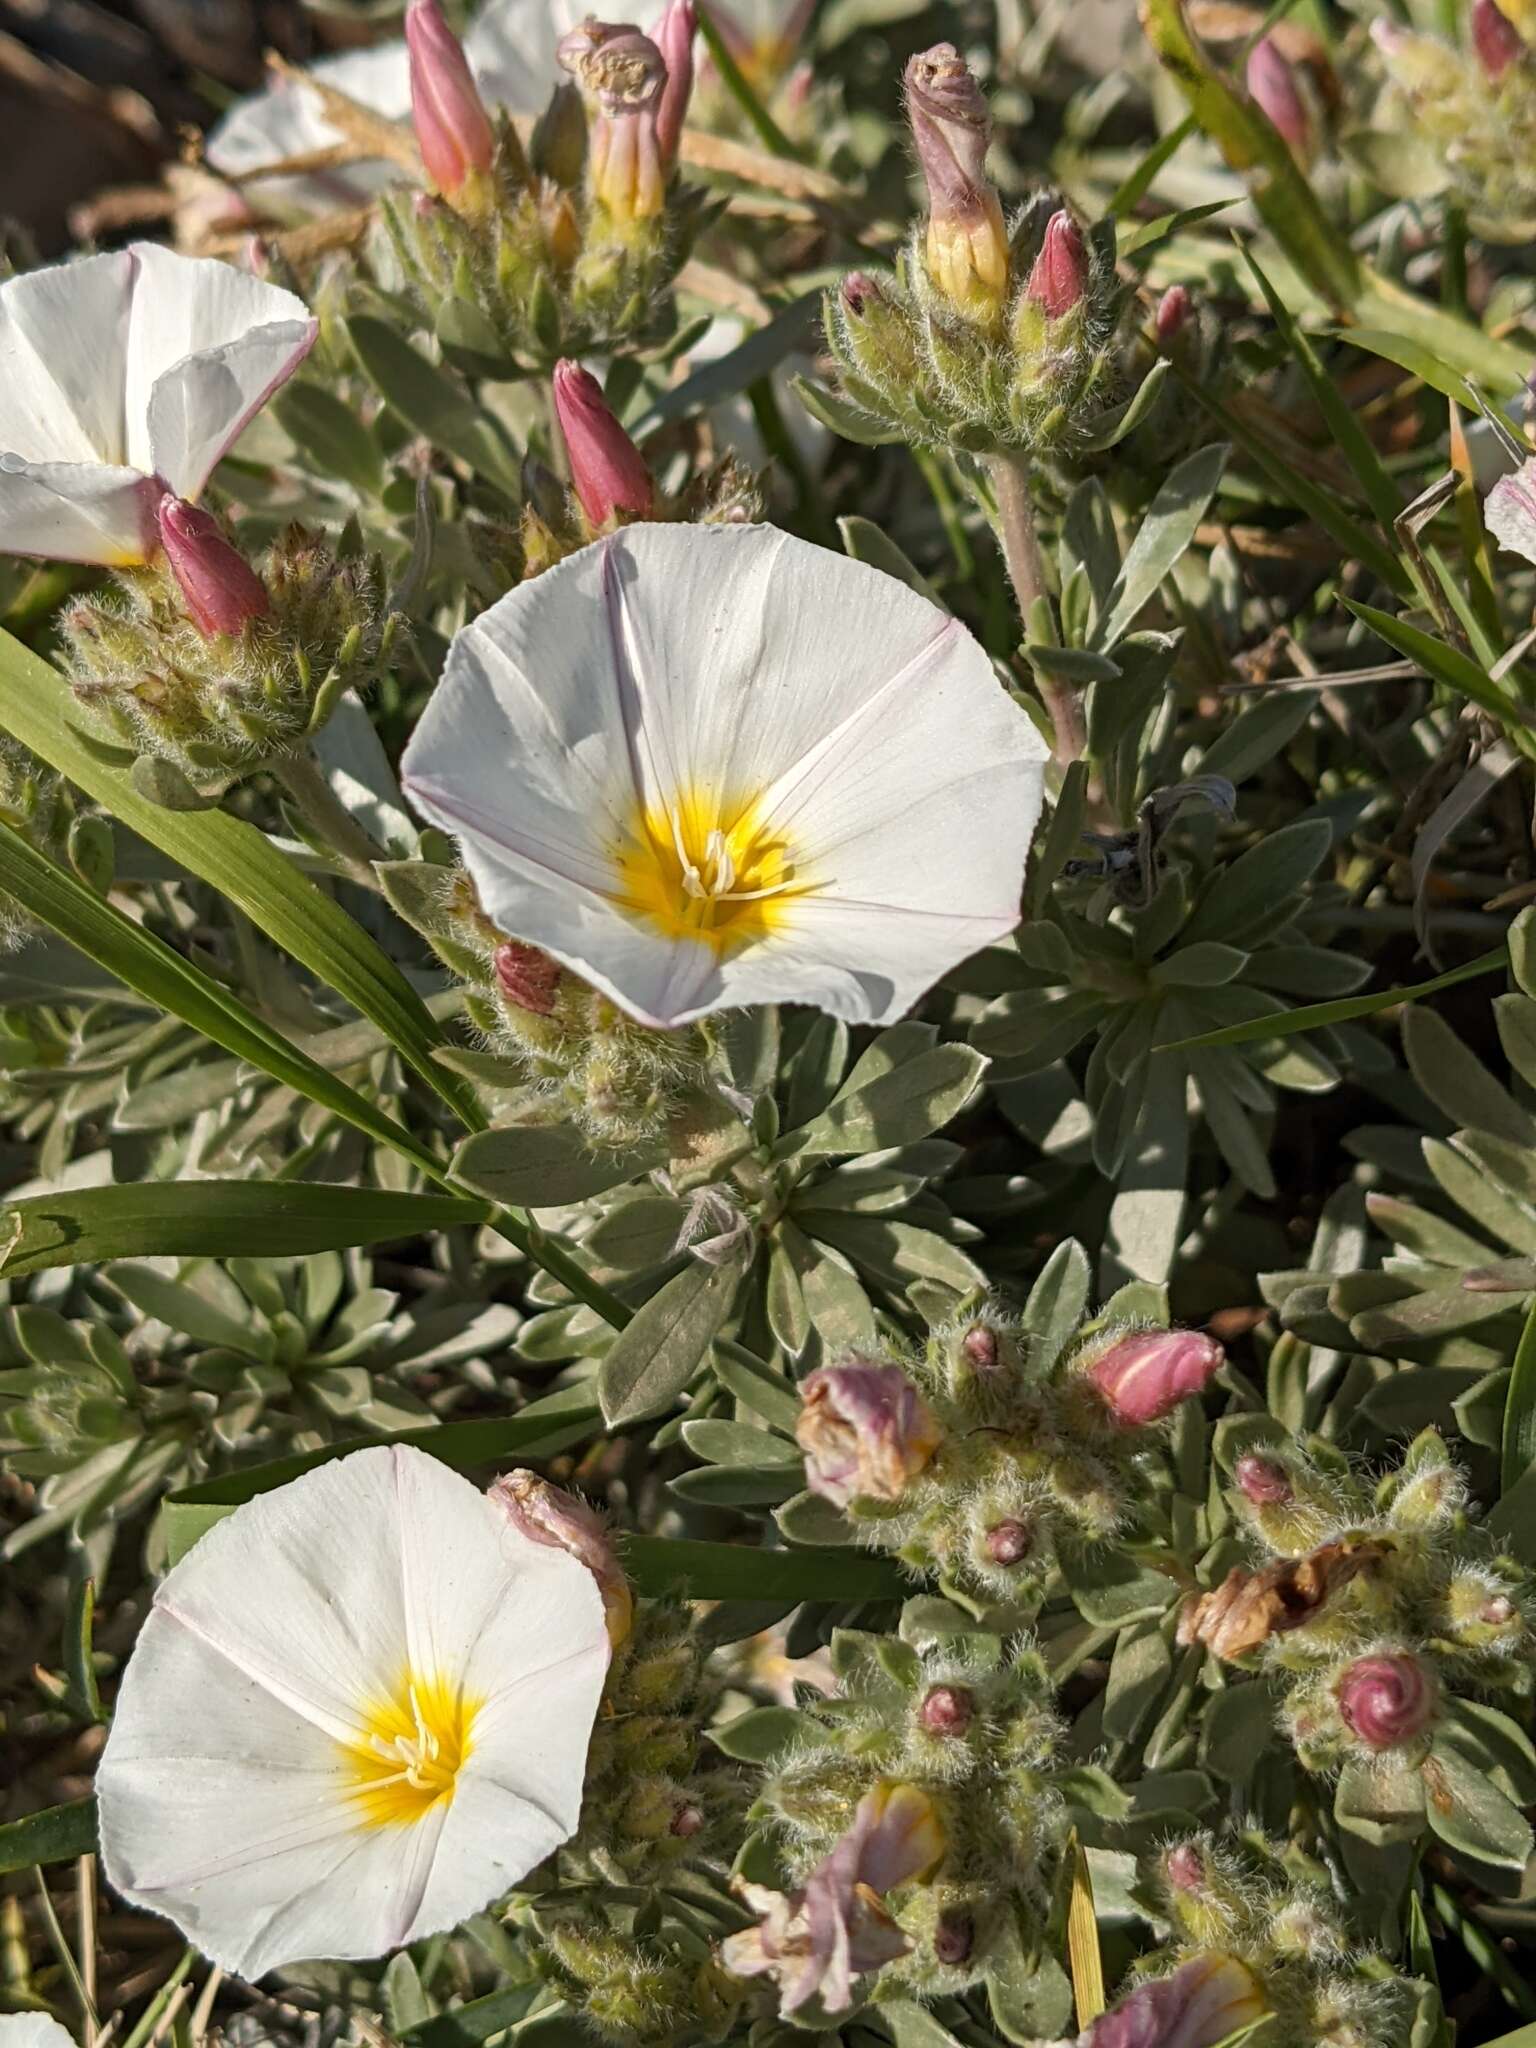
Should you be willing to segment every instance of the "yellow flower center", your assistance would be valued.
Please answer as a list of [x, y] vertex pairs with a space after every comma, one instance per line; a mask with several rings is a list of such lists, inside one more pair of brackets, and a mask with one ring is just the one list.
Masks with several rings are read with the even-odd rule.
[[619, 877], [613, 900], [629, 915], [656, 926], [668, 936], [698, 938], [723, 955], [782, 928], [791, 900], [816, 886], [800, 878], [789, 843], [758, 817], [754, 803], [717, 797], [706, 789], [685, 789], [667, 808], [638, 809], [614, 854]]
[[371, 1827], [409, 1825], [421, 1820], [437, 1802], [452, 1800], [457, 1772], [470, 1752], [473, 1724], [481, 1703], [442, 1679], [405, 1671], [391, 1696], [364, 1703], [362, 1734], [344, 1747], [352, 1779], [352, 1794], [365, 1824]]

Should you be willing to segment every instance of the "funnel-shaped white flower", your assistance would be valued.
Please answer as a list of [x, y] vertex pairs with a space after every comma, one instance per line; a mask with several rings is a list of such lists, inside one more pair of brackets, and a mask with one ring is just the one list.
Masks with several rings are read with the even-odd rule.
[[[465, 53], [485, 104], [521, 115], [537, 115], [564, 76], [554, 57], [558, 40], [593, 10], [581, 0], [487, 0], [463, 37]], [[206, 159], [218, 171], [242, 177], [265, 166], [339, 144], [344, 138], [326, 119], [316, 95], [299, 80], [286, 79], [235, 105], [207, 138]], [[400, 176], [397, 168], [378, 162], [355, 162], [315, 172], [252, 181], [243, 187], [254, 202], [277, 213], [298, 216], [363, 202]], [[388, 119], [408, 120], [411, 108], [408, 52], [403, 39], [316, 62], [310, 69], [314, 77]], [[625, 16], [645, 28], [660, 11], [659, 0], [645, 0]]]
[[357, 1452], [250, 1502], [213, 1528], [163, 1581], [127, 1669], [97, 1780], [105, 1874], [127, 1899], [172, 1919], [207, 1956], [246, 1978], [304, 1958], [368, 1958], [458, 1923], [510, 1887], [573, 1833], [579, 1817], [587, 1746], [610, 1654], [601, 1599], [591, 1573], [576, 1557], [523, 1536], [490, 1500], [424, 1452], [382, 1447]]
[[895, 579], [769, 528], [640, 524], [619, 531], [509, 594], [455, 637], [443, 678], [404, 754], [404, 786], [421, 812], [457, 838], [487, 915], [509, 935], [541, 946], [644, 1023], [674, 1027], [719, 1008], [791, 1000], [856, 1021], [894, 1019], [950, 967], [1017, 924], [1025, 858], [1041, 802], [1043, 743], [966, 629]]
[[0, 285], [0, 552], [112, 565], [141, 561], [158, 546], [154, 513], [164, 493], [195, 500], [214, 467], [261, 405], [290, 376], [313, 343], [318, 327], [299, 298], [220, 262], [187, 258], [141, 242], [128, 249], [21, 274]]
[[0, 2015], [0, 2048], [76, 2048], [73, 2038], [59, 2022], [46, 2015], [36, 2014]]

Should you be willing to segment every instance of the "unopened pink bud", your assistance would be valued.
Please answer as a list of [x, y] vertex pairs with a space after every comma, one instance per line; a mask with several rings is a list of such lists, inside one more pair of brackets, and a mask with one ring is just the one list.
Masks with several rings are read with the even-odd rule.
[[561, 971], [559, 964], [535, 947], [518, 941], [504, 941], [493, 953], [493, 968], [501, 993], [509, 1003], [536, 1015], [547, 1016], [553, 1012]]
[[985, 1324], [977, 1323], [967, 1330], [961, 1342], [961, 1351], [972, 1370], [984, 1374], [996, 1372], [999, 1361], [999, 1348], [996, 1332]]
[[1181, 284], [1174, 284], [1162, 295], [1155, 316], [1155, 339], [1160, 350], [1167, 351], [1191, 319], [1193, 312], [1193, 299], [1187, 288]]
[[1257, 1454], [1247, 1454], [1238, 1460], [1234, 1472], [1236, 1484], [1246, 1499], [1255, 1506], [1284, 1506], [1294, 1501], [1294, 1489], [1284, 1467], [1277, 1462]]
[[408, 52], [413, 125], [427, 175], [435, 189], [448, 197], [458, 194], [471, 174], [489, 172], [494, 158], [495, 134], [461, 46], [443, 15], [438, 0], [410, 0], [404, 23]]
[[1219, 1343], [1200, 1332], [1147, 1330], [1119, 1339], [1087, 1369], [1087, 1375], [1116, 1421], [1129, 1426], [1143, 1426], [1163, 1419], [1184, 1399], [1201, 1392], [1226, 1359]]
[[1264, 2016], [1270, 2010], [1257, 1979], [1245, 1964], [1227, 1955], [1207, 1954], [1194, 1957], [1168, 1975], [1144, 1980], [1078, 2037], [1078, 2048], [1212, 2048]]
[[879, 284], [864, 272], [851, 272], [844, 277], [839, 288], [841, 302], [846, 312], [855, 319], [863, 318], [870, 310], [885, 303], [885, 296]]
[[1349, 1730], [1371, 1750], [1384, 1750], [1401, 1745], [1421, 1733], [1435, 1716], [1436, 1688], [1432, 1674], [1418, 1658], [1405, 1654], [1386, 1654], [1358, 1659], [1347, 1667], [1337, 1684], [1336, 1696], [1340, 1714]]
[[1470, 21], [1472, 43], [1481, 66], [1490, 80], [1497, 81], [1509, 67], [1524, 54], [1525, 43], [1516, 27], [1493, 0], [1473, 0]]
[[1204, 1888], [1206, 1880], [1205, 1858], [1195, 1844], [1187, 1842], [1177, 1845], [1167, 1853], [1164, 1867], [1168, 1883], [1175, 1890], [1186, 1893], [1198, 1892]]
[[268, 616], [271, 606], [265, 586], [239, 551], [226, 538], [218, 522], [205, 511], [167, 492], [160, 500], [155, 517], [160, 539], [189, 616], [205, 638], [239, 634], [248, 622]]
[[1493, 1595], [1480, 1608], [1478, 1617], [1483, 1623], [1497, 1627], [1503, 1627], [1513, 1620], [1516, 1612], [1514, 1603], [1507, 1595]]
[[942, 1684], [931, 1687], [923, 1699], [919, 1712], [920, 1723], [928, 1733], [945, 1737], [958, 1737], [965, 1733], [974, 1717], [974, 1699], [969, 1690], [959, 1686]]
[[633, 1595], [602, 1521], [582, 1500], [520, 1467], [496, 1480], [487, 1495], [521, 1535], [543, 1546], [562, 1549], [585, 1565], [597, 1582], [610, 1641], [616, 1649], [630, 1634], [633, 1618]]
[[1246, 85], [1250, 97], [1293, 151], [1303, 158], [1310, 153], [1312, 141], [1312, 121], [1292, 67], [1271, 37], [1264, 36], [1253, 46], [1246, 68]]
[[986, 1532], [985, 1546], [989, 1555], [994, 1562], [1006, 1568], [1021, 1562], [1033, 1549], [1033, 1533], [1027, 1524], [1010, 1518], [995, 1525]]
[[657, 143], [663, 163], [668, 166], [675, 162], [693, 86], [694, 70], [693, 47], [698, 24], [694, 0], [671, 0], [656, 29], [655, 40], [666, 68], [666, 78], [656, 114]]
[[669, 1831], [672, 1836], [683, 1839], [692, 1838], [702, 1831], [706, 1820], [701, 1808], [690, 1802], [679, 1807], [671, 1822]]
[[601, 529], [618, 516], [649, 518], [654, 502], [654, 486], [647, 464], [607, 404], [597, 378], [571, 360], [557, 363], [553, 378], [555, 406], [568, 451], [574, 490], [590, 526]]
[[1048, 221], [1041, 249], [1032, 267], [1026, 288], [1026, 296], [1041, 307], [1049, 318], [1062, 318], [1084, 298], [1088, 274], [1088, 252], [1072, 215], [1061, 208]]
[[925, 1468], [939, 1442], [938, 1424], [915, 1388], [897, 1366], [856, 1360], [842, 1366], [821, 1369], [808, 1376], [801, 1386], [802, 1406], [795, 1437], [806, 1455], [808, 1487], [841, 1507], [858, 1498], [888, 1501], [900, 1500], [910, 1480]]
[[952, 1910], [939, 1913], [933, 1936], [933, 1949], [936, 1960], [945, 1966], [958, 1967], [969, 1960], [974, 1946], [975, 1933], [974, 1922], [968, 1914]]

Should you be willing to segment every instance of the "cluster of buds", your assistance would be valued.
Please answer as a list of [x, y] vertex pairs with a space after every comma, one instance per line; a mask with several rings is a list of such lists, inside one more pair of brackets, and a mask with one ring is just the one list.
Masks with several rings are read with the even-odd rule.
[[579, 2016], [593, 2037], [619, 2048], [664, 2048], [683, 2039], [724, 2040], [745, 1989], [722, 1968], [705, 1938], [677, 1919], [666, 1920], [655, 1932], [636, 1924], [640, 1915], [609, 1892], [588, 1890], [566, 1899], [550, 1893], [526, 1919], [539, 1942], [532, 1959], [568, 2007]]
[[690, 523], [744, 523], [761, 516], [761, 498], [754, 480], [738, 468], [729, 453], [708, 470], [692, 477], [680, 494], [669, 496], [660, 490], [646, 460], [608, 404], [599, 380], [575, 362], [562, 360], [555, 365], [552, 382], [555, 411], [572, 479], [568, 490], [549, 471], [531, 462], [525, 468], [526, 495], [520, 530], [523, 577], [535, 576], [600, 536], [633, 521], [675, 520]]
[[857, 1997], [957, 1995], [982, 1979], [1001, 1954], [1043, 1930], [1066, 1817], [1051, 1780], [1061, 1733], [1044, 1664], [1032, 1649], [981, 1634], [937, 1634], [914, 1607], [904, 1617], [899, 1640], [841, 1631], [832, 1642], [838, 1692], [799, 1711], [800, 1726], [786, 1760], [770, 1775], [752, 1814], [763, 1825], [747, 1860], [755, 1878], [771, 1862], [779, 1882], [747, 1882], [741, 1891], [758, 1924], [724, 1943], [721, 1960], [738, 1975], [772, 1980], [782, 2014], [799, 2014], [801, 2025], [847, 2010]]
[[981, 87], [952, 46], [943, 43], [909, 61], [905, 75], [906, 106], [917, 156], [927, 184], [929, 205], [894, 276], [851, 273], [827, 300], [826, 334], [841, 377], [837, 395], [808, 394], [811, 407], [848, 438], [946, 444], [975, 453], [1023, 448], [1042, 458], [1085, 453], [1113, 432], [1114, 398], [1124, 370], [1117, 341], [1125, 300], [1116, 277], [1113, 221], [1086, 233], [1069, 209], [1042, 195], [1008, 222], [985, 167], [992, 118]]
[[1284, 1685], [1283, 1718], [1305, 1768], [1322, 1771], [1343, 1766], [1353, 1785], [1392, 1779], [1404, 1827], [1416, 1833], [1424, 1802], [1437, 1788], [1436, 1746], [1477, 1744], [1462, 1724], [1460, 1701], [1465, 1695], [1528, 1690], [1532, 1626], [1523, 1569], [1468, 1519], [1468, 1486], [1437, 1432], [1429, 1429], [1412, 1444], [1399, 1467], [1371, 1485], [1328, 1445], [1249, 1441], [1232, 1462], [1231, 1503], [1265, 1560], [1254, 1568], [1234, 1567], [1220, 1584], [1187, 1605], [1179, 1625], [1182, 1640], [1202, 1643], [1224, 1663], [1262, 1662]]
[[[1170, 1924], [1172, 1943], [1149, 1959], [1150, 1972], [1116, 2010], [1127, 2013], [1142, 1999], [1151, 2017], [1166, 2007], [1171, 2031], [1115, 2032], [1110, 2014], [1083, 2038], [1093, 2048], [1130, 2048], [1131, 2042], [1179, 2043], [1179, 2048], [1214, 2048], [1243, 2025], [1266, 2018], [1261, 2038], [1276, 2048], [1386, 2048], [1408, 2038], [1415, 2000], [1414, 1988], [1367, 1948], [1342, 1920], [1326, 1870], [1291, 1847], [1255, 1833], [1218, 1835], [1205, 1832], [1163, 1846], [1143, 1869], [1139, 1895], [1151, 1915]], [[1237, 2016], [1219, 2025], [1222, 1999], [1229, 1999]]]
[[467, 988], [466, 1015], [487, 1049], [476, 1057], [475, 1077], [518, 1100], [519, 1121], [573, 1123], [594, 1148], [626, 1151], [657, 1147], [657, 1159], [686, 1154], [692, 1134], [719, 1121], [718, 1099], [708, 1077], [712, 1054], [705, 1028], [662, 1030], [637, 1024], [604, 995], [536, 947], [509, 938], [486, 917], [469, 875], [460, 867], [422, 860], [379, 864], [383, 889], [399, 915], [428, 941], [444, 965]]
[[[110, 884], [111, 832], [105, 821], [76, 813], [68, 786], [19, 743], [6, 737], [0, 739], [0, 820], [53, 862], [70, 865], [98, 889]], [[16, 950], [35, 932], [35, 920], [18, 900], [0, 891], [0, 954]], [[105, 871], [97, 872], [97, 862], [106, 860]]]
[[561, 40], [558, 58], [577, 83], [558, 88], [525, 148], [508, 116], [493, 119], [484, 106], [461, 48], [434, 0], [412, 0], [407, 13], [413, 120], [431, 191], [386, 199], [384, 221], [402, 272], [429, 312], [446, 350], [472, 372], [499, 374], [549, 369], [559, 357], [648, 346], [665, 339], [672, 325], [670, 286], [706, 219], [703, 195], [674, 177], [683, 120], [692, 86], [693, 0], [672, 0], [651, 38], [632, 27], [589, 19]]
[[196, 787], [220, 784], [300, 747], [323, 726], [346, 689], [365, 690], [379, 679], [400, 624], [386, 606], [382, 562], [354, 547], [333, 548], [322, 536], [296, 525], [281, 533], [253, 567], [209, 512], [165, 494], [156, 511], [160, 548], [144, 564], [115, 570], [113, 586], [75, 600], [62, 615], [63, 662], [79, 700], [98, 717], [105, 739], [170, 762]]
[[919, 1570], [939, 1573], [946, 1588], [964, 1599], [1033, 1608], [1047, 1595], [1062, 1562], [1102, 1544], [1130, 1523], [1145, 1492], [1145, 1460], [1163, 1422], [1182, 1400], [1200, 1394], [1225, 1359], [1221, 1347], [1202, 1333], [1148, 1328], [1089, 1330], [1048, 1373], [1032, 1367], [1027, 1346], [1006, 1318], [984, 1313], [933, 1334], [922, 1356], [903, 1366], [853, 1356], [806, 1379], [797, 1431], [811, 1489], [846, 1510], [863, 1539]]
[[[1467, 46], [1459, 49], [1434, 37], [1412, 32], [1383, 16], [1373, 21], [1371, 31], [1386, 73], [1388, 91], [1374, 117], [1377, 126], [1395, 137], [1410, 179], [1403, 196], [1422, 198], [1437, 189], [1450, 188], [1464, 202], [1476, 231], [1489, 240], [1523, 242], [1536, 232], [1536, 59], [1517, 26], [1494, 0], [1473, 0]], [[1383, 181], [1391, 178], [1393, 158], [1381, 155]]]

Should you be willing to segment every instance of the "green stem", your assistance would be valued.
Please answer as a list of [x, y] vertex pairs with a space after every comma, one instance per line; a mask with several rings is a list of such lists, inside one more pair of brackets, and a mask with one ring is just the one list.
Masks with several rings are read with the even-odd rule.
[[1473, 1963], [1495, 1982], [1507, 2002], [1526, 2020], [1536, 2019], [1536, 1993], [1505, 1956], [1496, 1939], [1471, 1916], [1463, 1913], [1444, 1886], [1435, 1883], [1431, 1889], [1432, 1902], [1447, 1930], [1459, 1939]]
[[349, 880], [378, 894], [382, 888], [374, 871], [374, 863], [388, 857], [340, 801], [309, 748], [282, 757], [272, 763], [272, 770], [300, 814]]
[[[1036, 601], [1047, 597], [1043, 564], [1036, 535], [1027, 455], [1001, 452], [987, 461], [997, 502], [998, 532], [1026, 643], [1031, 636], [1030, 614]], [[1035, 681], [1052, 719], [1055, 735], [1054, 756], [1063, 769], [1086, 754], [1087, 734], [1081, 701], [1074, 687], [1038, 672]]]

